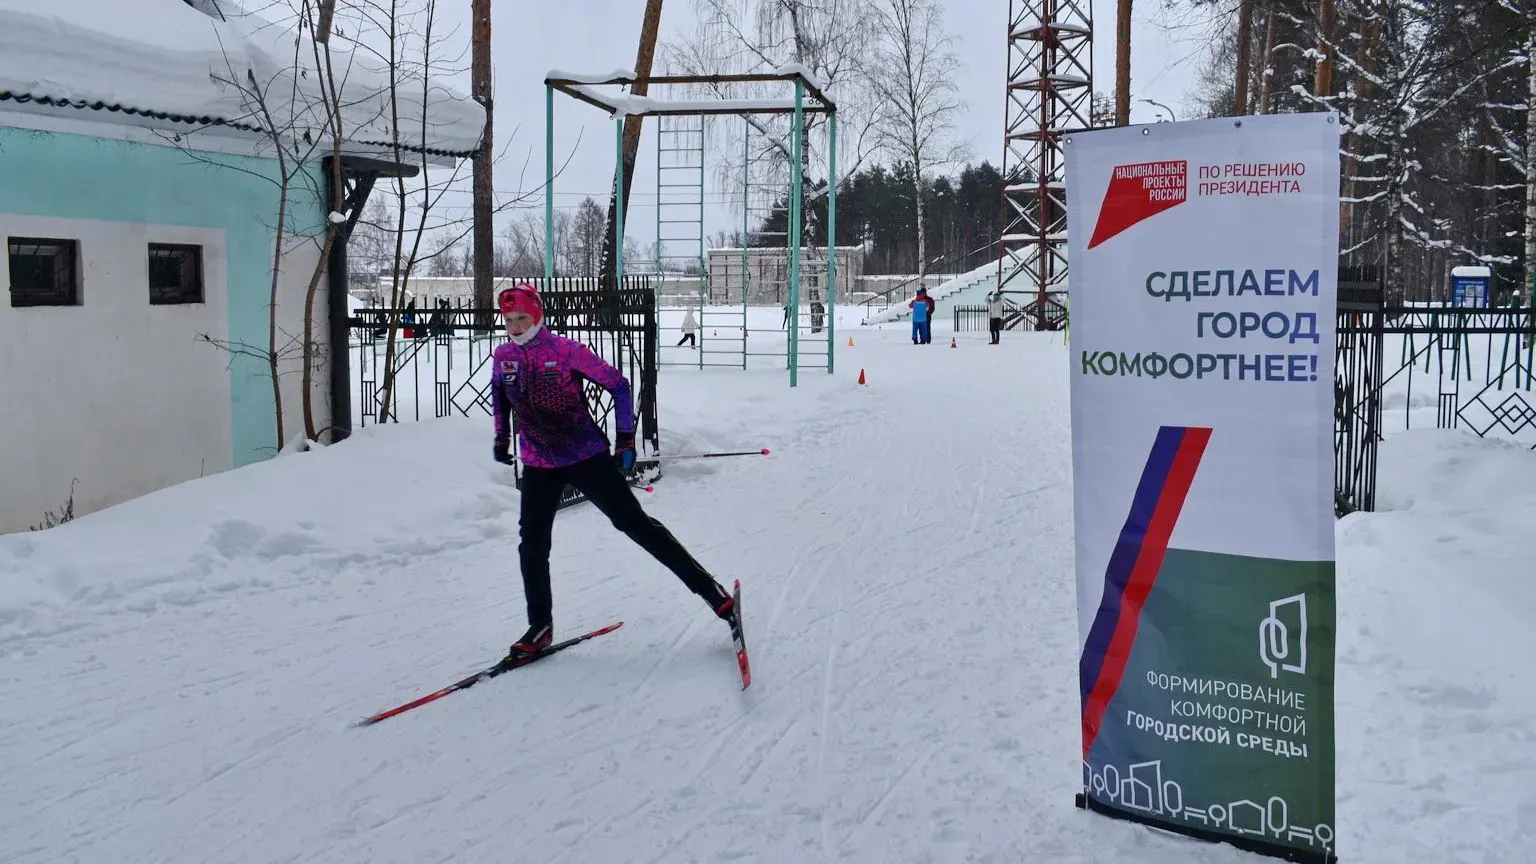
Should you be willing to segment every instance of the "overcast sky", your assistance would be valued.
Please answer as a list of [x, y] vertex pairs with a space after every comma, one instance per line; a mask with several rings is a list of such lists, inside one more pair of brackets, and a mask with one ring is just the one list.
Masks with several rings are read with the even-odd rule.
[[[544, 142], [544, 78], [549, 71], [602, 72], [633, 67], [645, 0], [492, 0], [496, 143], [507, 151], [495, 177], [498, 194], [509, 195], [520, 189], [536, 190], [543, 180]], [[942, 0], [950, 33], [964, 65], [959, 74], [960, 91], [968, 106], [962, 129], [977, 159], [1001, 163], [1008, 0]], [[1180, 111], [1194, 81], [1199, 34], [1172, 25], [1162, 7], [1168, 0], [1140, 0], [1133, 32], [1133, 99], [1150, 98]], [[556, 159], [571, 161], [556, 183], [556, 207], [574, 208], [585, 194], [603, 198], [613, 180], [614, 122], [597, 109], [557, 93], [556, 106]], [[654, 119], [648, 119], [629, 213], [629, 235], [644, 242], [654, 237], [655, 142]], [[1109, 93], [1113, 88], [1114, 0], [1093, 0], [1096, 34], [1094, 53], [1095, 90]], [[665, 0], [662, 16], [663, 42], [692, 31], [696, 20], [695, 0]], [[469, 0], [441, 4], [443, 18], [460, 28], [454, 37], [467, 43]], [[715, 207], [708, 231], [739, 226], [740, 208]], [[1155, 122], [1161, 109], [1134, 100], [1132, 122]], [[711, 177], [710, 200], [724, 200], [733, 190], [715, 188]], [[542, 208], [542, 192], [529, 202]]]

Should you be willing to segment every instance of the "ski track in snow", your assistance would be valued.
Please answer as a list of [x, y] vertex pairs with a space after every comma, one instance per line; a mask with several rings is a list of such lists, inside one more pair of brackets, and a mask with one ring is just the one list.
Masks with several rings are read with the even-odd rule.
[[[0, 607], [0, 859], [9, 862], [549, 862], [1231, 862], [1259, 858], [1079, 812], [1077, 657], [1066, 348], [1051, 334], [1010, 334], [996, 347], [977, 334], [913, 347], [900, 327], [857, 332], [858, 348], [840, 349], [837, 376], [806, 369], [792, 392], [783, 371], [663, 370], [660, 418], [669, 451], [772, 446], [773, 456], [673, 464], [644, 502], [724, 584], [740, 577], [754, 684], [741, 692], [726, 628], [674, 578], [584, 504], [557, 517], [553, 566], [557, 640], [620, 619], [624, 627], [554, 657], [362, 730], [352, 720], [441, 687], [495, 658], [525, 625], [517, 560], [516, 493], [505, 470], [485, 459], [489, 420], [427, 420], [364, 433], [344, 447], [214, 477], [48, 532], [91, 539], [71, 558], [48, 536], [0, 539], [0, 563], [36, 567], [39, 601]], [[1433, 613], [1434, 599], [1391, 595], [1401, 580], [1456, 591], [1455, 575], [1405, 562], [1386, 540], [1397, 522], [1434, 544], [1436, 518], [1383, 513], [1341, 522], [1340, 704], [1341, 848], [1348, 861], [1416, 860], [1527, 861], [1536, 849], [1536, 705], [1477, 658], [1530, 655], [1531, 639], [1515, 626], [1488, 628], [1510, 641], [1457, 648], [1458, 662], [1441, 669], [1408, 622]], [[1468, 818], [1503, 826], [1503, 836], [1472, 844], [1451, 838]], [[1509, 760], [1461, 753], [1457, 735], [1492, 739]], [[1480, 783], [1505, 796], [1487, 818], [1467, 812]], [[1464, 601], [1490, 617], [1508, 615], [1493, 587]], [[1405, 721], [1424, 743], [1394, 741]], [[1424, 836], [1398, 830], [1416, 820], [1435, 827]]]

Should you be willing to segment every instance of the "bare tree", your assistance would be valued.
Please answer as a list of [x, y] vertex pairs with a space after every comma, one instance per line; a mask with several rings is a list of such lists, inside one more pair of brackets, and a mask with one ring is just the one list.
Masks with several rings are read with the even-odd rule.
[[965, 108], [954, 82], [961, 61], [951, 49], [954, 41], [944, 28], [941, 12], [933, 0], [877, 0], [871, 18], [878, 38], [873, 51], [877, 59], [869, 68], [869, 81], [878, 101], [876, 137], [882, 148], [899, 162], [910, 163], [916, 218], [917, 275], [921, 278], [927, 271], [925, 201], [925, 172], [964, 159], [966, 147], [955, 138], [956, 123]]
[[508, 224], [503, 233], [505, 244], [502, 248], [503, 261], [498, 262], [498, 275], [513, 277], [525, 277], [543, 273], [543, 266], [545, 250], [545, 236], [543, 212], [528, 210], [521, 213]]
[[349, 238], [348, 251], [349, 279], [353, 284], [364, 283], [376, 286], [378, 279], [390, 266], [390, 256], [394, 245], [392, 228], [395, 218], [384, 196], [370, 197]]
[[[204, 155], [182, 137], [173, 140], [198, 159], [265, 178], [277, 185], [276, 237], [269, 284], [267, 345], [259, 346], [202, 336], [233, 355], [261, 359], [272, 383], [277, 447], [289, 446], [281, 379], [299, 374], [304, 442], [317, 440], [329, 429], [318, 426], [312, 393], [324, 351], [315, 336], [316, 301], [335, 245], [344, 242], [363, 214], [348, 214], [341, 155], [381, 148], [400, 168], [420, 153], [422, 166], [416, 199], [406, 194], [403, 175], [397, 179], [397, 207], [374, 206], [366, 253], [376, 268], [388, 270], [395, 299], [403, 289], [400, 262], [414, 263], [421, 234], [432, 228], [427, 214], [454, 182], [427, 178], [430, 107], [449, 99], [436, 82], [448, 75], [430, 49], [443, 40], [431, 32], [436, 0], [408, 6], [401, 0], [359, 0], [339, 8], [334, 0], [275, 0], [262, 6], [260, 16], [243, 11], [218, 13], [229, 29], [258, 47], [254, 52], [226, 50], [225, 69], [213, 77], [238, 93], [247, 113], [231, 123], [262, 138], [257, 154], [276, 161], [275, 177], [237, 162]], [[281, 286], [297, 252], [307, 244], [311, 255], [297, 335], [285, 328], [280, 308]], [[321, 205], [321, 230], [313, 236], [302, 236], [305, 196]], [[402, 255], [406, 214], [414, 209], [417, 235], [410, 257]], [[329, 155], [332, 197], [325, 198], [319, 162]], [[291, 51], [275, 69], [267, 58], [274, 46]], [[393, 226], [378, 224], [385, 215], [393, 217]], [[365, 69], [369, 57], [380, 62], [372, 69]], [[391, 375], [386, 371], [386, 406]], [[386, 48], [377, 45], [379, 35], [385, 36]], [[396, 331], [390, 326], [391, 349]]]
[[[226, 50], [225, 68], [213, 77], [239, 94], [245, 114], [219, 122], [255, 134], [257, 154], [276, 161], [275, 173], [198, 151], [188, 136], [166, 136], [195, 159], [262, 177], [277, 186], [276, 236], [268, 301], [269, 331], [265, 346], [202, 337], [231, 354], [262, 361], [272, 379], [278, 447], [288, 445], [281, 380], [300, 374], [305, 440], [321, 440], [311, 396], [324, 351], [314, 335], [316, 302], [334, 245], [358, 237], [356, 264], [370, 270], [374, 291], [381, 275], [388, 286], [388, 306], [401, 308], [411, 275], [441, 255], [452, 255], [473, 224], [467, 213], [447, 211], [442, 203], [462, 185], [465, 162], [432, 156], [444, 126], [484, 116], [483, 110], [458, 108], [442, 83], [463, 70], [462, 56], [452, 57], [446, 46], [459, 41], [438, 26], [436, 0], [268, 0], [257, 14], [213, 10], [229, 26], [218, 32], [252, 40], [258, 51]], [[396, 167], [390, 184], [377, 186], [365, 214], [347, 213], [340, 156], [365, 153]], [[298, 332], [290, 332], [279, 312], [281, 282], [305, 243], [313, 255]], [[390, 316], [378, 417], [383, 423], [392, 410], [398, 316]], [[498, 202], [492, 214], [519, 207], [542, 188], [527, 189], [519, 182], [517, 191]], [[308, 220], [299, 220], [311, 201], [321, 203], [322, 229], [314, 236], [301, 236]], [[335, 197], [326, 200], [319, 163], [328, 154]], [[488, 135], [480, 134], [478, 144], [489, 147]]]
[[[403, 11], [401, 0], [375, 0], [385, 38], [389, 117], [392, 135], [391, 149], [395, 164], [404, 165], [408, 152], [401, 139], [406, 132], [401, 119], [402, 101], [420, 99], [419, 129], [411, 129], [425, 142], [429, 135], [428, 107], [434, 100], [434, 81], [451, 70], [435, 52], [442, 47], [442, 35], [434, 33], [436, 22], [436, 0], [425, 0], [425, 5], [413, 13]], [[447, 170], [447, 179], [437, 178], [430, 156], [424, 150], [416, 155], [420, 170], [409, 186], [403, 172], [397, 173], [392, 184], [396, 202], [395, 255], [396, 266], [391, 271], [391, 308], [401, 308], [411, 275], [424, 260], [423, 243], [427, 235], [444, 226], [433, 224], [432, 213], [460, 178], [462, 162]], [[394, 360], [400, 319], [392, 315], [385, 349], [378, 421], [387, 423], [393, 406], [393, 392], [396, 376]], [[477, 265], [483, 252], [476, 250]]]
[[[426, 265], [427, 275], [434, 277], [454, 277], [473, 276], [473, 248], [462, 250], [458, 239], [451, 230], [440, 230], [428, 241], [429, 251]], [[465, 266], [466, 259], [470, 262], [469, 266]], [[469, 254], [462, 256], [461, 251]]]
[[594, 198], [586, 197], [578, 206], [571, 232], [571, 256], [567, 266], [574, 275], [586, 277], [596, 276], [601, 259], [605, 229], [605, 217], [603, 209]]
[[[253, 118], [261, 132], [273, 145], [273, 154], [278, 166], [276, 178], [271, 178], [277, 186], [278, 200], [274, 227], [275, 241], [269, 282], [267, 344], [259, 347], [231, 340], [222, 340], [203, 333], [202, 339], [233, 355], [257, 358], [266, 365], [273, 396], [276, 445], [280, 450], [286, 443], [282, 388], [283, 366], [296, 354], [305, 359], [312, 353], [279, 325], [278, 314], [281, 279], [285, 261], [293, 248], [287, 245], [293, 219], [290, 214], [297, 184], [302, 190], [304, 181], [309, 178], [306, 161], [318, 151], [318, 140], [296, 141], [293, 136], [292, 117], [286, 122], [277, 119], [267, 85], [256, 77], [254, 71], [247, 69], [242, 80], [237, 84], [235, 74], [225, 82], [237, 88], [244, 100], [253, 106]], [[288, 148], [294, 144], [299, 145], [297, 154]], [[318, 189], [309, 189], [311, 193], [318, 195]]]
[[[315, 35], [329, 36], [329, 18], [323, 32], [318, 27], [316, 0], [293, 0], [300, 5], [292, 10], [299, 24], [292, 45], [291, 61], [274, 69], [251, 61], [242, 49], [232, 55], [225, 45], [224, 68], [213, 72], [212, 77], [236, 94], [245, 114], [225, 122], [257, 136], [257, 153], [276, 162], [276, 174], [199, 151], [192, 136], [167, 135], [173, 144], [197, 160], [261, 178], [276, 186], [275, 241], [268, 284], [266, 344], [258, 345], [201, 334], [202, 339], [232, 355], [259, 360], [264, 366], [273, 391], [275, 444], [280, 450], [287, 442], [282, 380], [295, 371], [289, 368], [298, 359], [306, 440], [316, 439], [310, 392], [317, 349], [313, 337], [313, 294], [326, 269], [327, 253], [333, 244], [340, 221], [326, 217], [319, 239], [302, 237], [298, 202], [306, 195], [317, 202], [323, 199], [315, 163], [328, 148], [329, 138], [341, 128], [341, 106], [334, 83], [334, 69], [328, 64], [314, 72], [331, 76], [318, 88], [312, 84], [309, 62], [320, 55]], [[290, 257], [305, 243], [316, 242], [320, 248], [312, 267], [300, 335], [291, 334], [280, 322], [279, 299], [283, 276]], [[228, 32], [245, 33], [243, 26]], [[216, 8], [218, 19], [227, 20]]]
[[[694, 0], [698, 21], [695, 31], [681, 42], [665, 46], [665, 58], [671, 72], [698, 75], [768, 73], [796, 66], [808, 71], [838, 105], [839, 141], [838, 161], [843, 175], [855, 173], [876, 151], [873, 133], [875, 110], [867, 88], [870, 0]], [[741, 164], [740, 127], [716, 122], [711, 129], [728, 137], [715, 151], [727, 155], [720, 165], [722, 180], [744, 186], [751, 182], [767, 186], [778, 184], [786, 171], [801, 182], [806, 204], [822, 193], [811, 180], [809, 166], [826, 158], [825, 119], [818, 115], [806, 115], [799, 167], [793, 165], [788, 115], [747, 115], [743, 121], [758, 137], [758, 147]], [[696, 92], [719, 98], [758, 98], [784, 95], [782, 85], [704, 84]]]

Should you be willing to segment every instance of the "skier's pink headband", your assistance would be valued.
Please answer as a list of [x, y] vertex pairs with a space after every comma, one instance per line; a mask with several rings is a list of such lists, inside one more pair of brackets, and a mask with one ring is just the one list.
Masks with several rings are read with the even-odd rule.
[[543, 313], [541, 300], [533, 286], [524, 282], [499, 292], [498, 305], [503, 315], [525, 313], [531, 316], [536, 324], [541, 322]]

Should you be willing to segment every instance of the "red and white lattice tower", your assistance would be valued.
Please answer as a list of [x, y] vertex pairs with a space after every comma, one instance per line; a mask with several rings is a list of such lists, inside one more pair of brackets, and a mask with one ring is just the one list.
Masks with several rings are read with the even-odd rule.
[[1065, 169], [1061, 135], [1092, 127], [1092, 0], [1010, 0], [1003, 173], [1002, 232], [997, 288], [1008, 293], [1035, 295], [1023, 306], [1038, 330], [1050, 327], [1052, 318], [1060, 319], [1061, 305], [1050, 295], [1066, 290], [1067, 258]]

